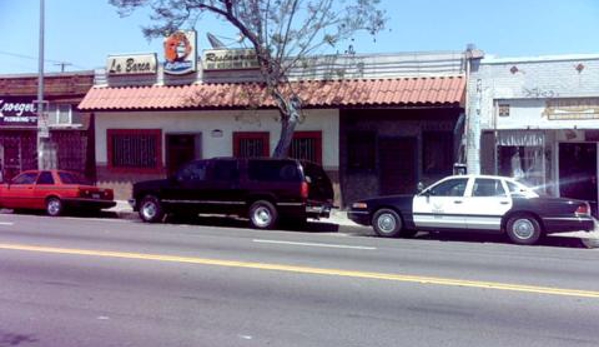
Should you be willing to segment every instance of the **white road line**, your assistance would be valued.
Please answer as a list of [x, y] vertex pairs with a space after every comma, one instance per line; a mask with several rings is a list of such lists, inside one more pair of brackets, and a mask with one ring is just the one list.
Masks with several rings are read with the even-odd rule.
[[0, 226], [13, 226], [14, 224], [14, 222], [0, 222]]
[[370, 250], [376, 250], [376, 247], [343, 245], [333, 244], [314, 243], [282, 241], [276, 240], [254, 239], [253, 242], [258, 243], [276, 244], [285, 245], [292, 245], [314, 247], [330, 248], [347, 249]]
[[104, 222], [123, 223], [128, 221], [126, 220], [110, 218], [104, 218], [84, 217], [61, 217], [61, 220], [65, 220], [84, 221]]

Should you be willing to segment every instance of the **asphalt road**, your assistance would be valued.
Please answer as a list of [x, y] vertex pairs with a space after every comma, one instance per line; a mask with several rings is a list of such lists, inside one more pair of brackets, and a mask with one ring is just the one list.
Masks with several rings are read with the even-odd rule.
[[466, 241], [460, 238], [423, 238], [412, 240], [392, 240], [367, 237], [367, 232], [338, 232], [323, 225], [313, 226], [311, 232], [289, 231], [254, 231], [234, 222], [224, 227], [182, 224], [150, 225], [131, 220], [84, 218], [50, 218], [45, 216], [0, 214], [0, 346], [507, 346], [597, 346], [599, 339], [599, 250], [572, 247], [561, 244], [525, 247], [498, 242]]

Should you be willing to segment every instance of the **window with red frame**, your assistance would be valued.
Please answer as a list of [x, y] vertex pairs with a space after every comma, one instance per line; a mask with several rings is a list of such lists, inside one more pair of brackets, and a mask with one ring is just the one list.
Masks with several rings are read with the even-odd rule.
[[322, 165], [322, 132], [318, 131], [306, 131], [304, 132], [295, 132], [289, 150], [289, 157], [299, 159], [311, 161]]
[[107, 129], [108, 161], [108, 166], [112, 169], [129, 169], [146, 171], [147, 170], [159, 170], [161, 167], [161, 139], [162, 135], [160, 129], [146, 129], [140, 130], [126, 129]]
[[269, 132], [233, 132], [233, 153], [235, 157], [247, 158], [264, 157], [269, 156]]

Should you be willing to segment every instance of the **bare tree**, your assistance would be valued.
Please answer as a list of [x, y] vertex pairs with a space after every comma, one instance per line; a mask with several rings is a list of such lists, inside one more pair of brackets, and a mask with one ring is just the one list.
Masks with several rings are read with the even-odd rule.
[[281, 135], [272, 157], [286, 157], [297, 124], [300, 118], [302, 101], [297, 90], [289, 82], [288, 73], [301, 59], [315, 54], [328, 46], [334, 46], [350, 39], [357, 31], [366, 31], [373, 36], [383, 29], [386, 21], [385, 12], [379, 8], [381, 0], [108, 0], [116, 8], [121, 16], [127, 16], [138, 8], [147, 7], [151, 9], [151, 25], [143, 28], [144, 35], [148, 38], [163, 37], [185, 26], [193, 26], [205, 15], [212, 15], [229, 23], [245, 37], [255, 49], [261, 73], [267, 92], [274, 100], [280, 112], [281, 122]]

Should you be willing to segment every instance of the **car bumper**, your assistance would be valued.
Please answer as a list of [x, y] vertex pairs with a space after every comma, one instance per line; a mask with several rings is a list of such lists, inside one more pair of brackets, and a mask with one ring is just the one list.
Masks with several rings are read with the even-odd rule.
[[348, 213], [348, 218], [354, 222], [358, 224], [364, 225], [367, 226], [371, 224], [371, 219], [370, 214], [368, 211], [364, 210], [349, 210]]
[[330, 213], [333, 207], [333, 206], [328, 204], [324, 204], [322, 205], [307, 205], [305, 209], [306, 215], [309, 218], [328, 218], [330, 217]]
[[547, 233], [567, 232], [574, 231], [591, 231], [595, 229], [595, 219], [590, 216], [579, 216], [577, 217], [551, 217], [543, 218], [543, 222]]
[[110, 208], [116, 206], [116, 202], [111, 200], [86, 199], [65, 199], [64, 202], [66, 207], [70, 208], [93, 209], [103, 209]]

